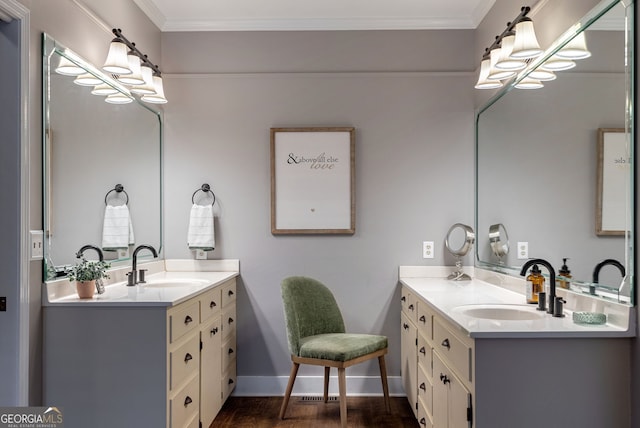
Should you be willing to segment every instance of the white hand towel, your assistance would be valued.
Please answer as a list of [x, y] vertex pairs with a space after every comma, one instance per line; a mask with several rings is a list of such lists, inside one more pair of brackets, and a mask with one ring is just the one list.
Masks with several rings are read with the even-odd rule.
[[200, 206], [201, 205], [194, 204], [191, 209], [188, 231], [188, 247], [191, 249], [196, 249], [213, 250], [215, 247], [214, 220], [213, 209], [212, 205]]
[[131, 225], [131, 221], [127, 205], [117, 206], [106, 205], [105, 210], [103, 228], [102, 247], [104, 250], [111, 251], [123, 248], [128, 248], [129, 244], [133, 242], [133, 230]]

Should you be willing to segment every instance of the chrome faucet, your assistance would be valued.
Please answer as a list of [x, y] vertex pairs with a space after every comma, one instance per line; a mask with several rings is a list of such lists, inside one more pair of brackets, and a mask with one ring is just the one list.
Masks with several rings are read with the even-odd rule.
[[132, 271], [127, 273], [128, 279], [127, 285], [130, 286], [136, 285], [139, 282], [144, 282], [144, 275], [142, 270], [140, 273], [140, 277], [138, 280], [137, 263], [137, 258], [139, 251], [145, 249], [149, 250], [153, 254], [154, 258], [159, 257], [155, 248], [149, 245], [140, 245], [133, 250], [132, 259]]
[[555, 271], [550, 263], [543, 259], [528, 259], [524, 264], [521, 269], [520, 275], [525, 276], [527, 271], [531, 266], [535, 264], [542, 265], [546, 267], [548, 271], [550, 276], [549, 287], [549, 294], [548, 298], [549, 306], [546, 312], [554, 316], [554, 310], [556, 294], [556, 286]]
[[80, 248], [76, 254], [76, 258], [81, 258], [86, 250], [91, 249], [97, 252], [99, 259], [99, 261], [104, 261], [104, 258], [103, 253], [100, 248], [97, 247], [93, 245], [85, 245]]
[[595, 290], [596, 286], [599, 282], [599, 275], [600, 271], [604, 266], [608, 265], [612, 265], [618, 268], [623, 278], [626, 276], [626, 271], [624, 266], [618, 261], [614, 259], [606, 259], [596, 265], [593, 272], [592, 283], [593, 283], [590, 287], [590, 294], [595, 295]]

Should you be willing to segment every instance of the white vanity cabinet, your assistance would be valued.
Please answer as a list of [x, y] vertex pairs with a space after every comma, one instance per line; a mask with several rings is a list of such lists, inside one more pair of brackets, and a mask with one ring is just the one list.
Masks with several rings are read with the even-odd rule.
[[235, 385], [236, 331], [236, 277], [194, 295], [175, 305], [130, 304], [57, 306], [53, 305], [44, 308], [44, 393], [43, 402], [63, 409], [66, 426], [71, 428], [129, 426], [133, 427], [208, 428]]
[[[435, 315], [434, 311], [423, 301], [416, 296], [407, 288], [402, 287], [402, 296], [410, 296], [415, 309], [415, 338], [412, 346], [404, 340], [406, 317], [404, 308], [410, 306], [403, 303], [402, 324], [403, 333], [402, 349], [408, 348], [405, 354], [413, 360], [406, 363], [403, 356], [403, 367], [416, 366], [414, 379], [402, 377], [406, 393], [421, 427], [430, 428], [461, 428], [470, 426], [471, 415], [471, 382], [460, 382], [461, 375], [470, 379], [471, 369], [471, 356], [473, 340], [465, 341], [452, 333], [446, 321]], [[414, 350], [413, 356], [408, 355], [410, 350]]]
[[[569, 318], [560, 319], [545, 315], [540, 321], [524, 321], [516, 327], [502, 319], [484, 322], [469, 319], [464, 325], [457, 322], [455, 316], [433, 300], [458, 298], [453, 305], [469, 304], [471, 299], [484, 293], [484, 285], [457, 286], [440, 280], [404, 279], [409, 283], [416, 283], [416, 289], [402, 284], [401, 334], [402, 376], [406, 394], [422, 428], [484, 428], [507, 427], [529, 428], [604, 427], [629, 428], [631, 411], [629, 374], [631, 354], [628, 333], [613, 327], [583, 327], [574, 325]], [[416, 306], [415, 317], [411, 317], [407, 302], [410, 297]], [[416, 333], [403, 327], [414, 324]], [[409, 369], [415, 365], [418, 370]]]
[[416, 416], [418, 411], [417, 393], [417, 328], [415, 322], [417, 308], [415, 297], [405, 288], [403, 287], [401, 301], [402, 305], [400, 330], [401, 332], [401, 376], [404, 389], [413, 411]]

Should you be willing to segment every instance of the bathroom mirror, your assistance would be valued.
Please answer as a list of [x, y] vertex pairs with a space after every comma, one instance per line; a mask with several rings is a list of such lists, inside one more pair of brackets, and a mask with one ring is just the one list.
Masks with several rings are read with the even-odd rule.
[[[569, 267], [576, 285], [591, 283], [595, 266], [604, 259], [616, 259], [626, 267], [627, 275], [623, 279], [617, 269], [603, 269], [599, 279], [600, 285], [620, 291], [607, 296], [632, 304], [631, 278], [633, 274], [633, 167], [631, 109], [633, 75], [626, 64], [633, 61], [633, 6], [615, 1], [604, 1], [560, 37], [558, 41], [478, 111], [476, 119], [476, 231], [488, 231], [491, 225], [501, 223], [508, 227], [512, 245], [528, 243], [528, 251], [511, 251], [502, 258], [503, 265], [493, 255], [490, 233], [478, 234], [476, 246], [476, 266], [516, 275], [527, 257], [546, 258], [558, 271], [564, 258], [569, 258]], [[616, 209], [625, 221], [625, 231], [617, 236], [603, 236], [596, 231], [598, 180], [598, 139], [599, 129], [623, 129], [626, 142], [625, 159], [631, 160], [620, 167], [624, 185], [618, 189], [622, 202]], [[562, 47], [574, 36], [583, 31], [592, 57], [575, 61], [574, 69], [556, 72], [557, 79], [544, 83], [544, 88], [533, 90], [515, 89], [513, 85]]]
[[[85, 244], [103, 247], [103, 226], [106, 204], [123, 205], [122, 195], [127, 195], [132, 230], [132, 244], [124, 249], [104, 252], [105, 258], [114, 265], [125, 264], [135, 245], [150, 244], [160, 251], [162, 240], [161, 193], [162, 119], [160, 114], [136, 99], [130, 103], [118, 105], [105, 102], [105, 96], [92, 95], [93, 86], [81, 86], [74, 83], [75, 76], [61, 75], [55, 71], [61, 59], [68, 60], [109, 85], [127, 91], [111, 78], [45, 34], [43, 38], [43, 194], [45, 245], [45, 279], [54, 279], [56, 270], [60, 276], [65, 267], [76, 262], [76, 252]], [[97, 259], [95, 252], [87, 251], [87, 259]], [[121, 185], [123, 192], [116, 192], [117, 185]]]

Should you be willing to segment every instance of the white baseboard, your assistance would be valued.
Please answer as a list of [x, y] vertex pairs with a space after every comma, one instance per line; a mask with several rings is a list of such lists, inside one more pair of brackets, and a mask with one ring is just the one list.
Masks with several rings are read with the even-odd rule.
[[[283, 396], [288, 382], [288, 376], [238, 376], [236, 387], [233, 392], [232, 396]], [[347, 376], [347, 395], [356, 396], [382, 396], [382, 387], [380, 377], [372, 376]], [[292, 393], [292, 395], [323, 395], [323, 376], [297, 376]], [[406, 396], [402, 384], [401, 376], [388, 376], [389, 396]], [[329, 393], [333, 395], [338, 395], [338, 376], [330, 376]]]

